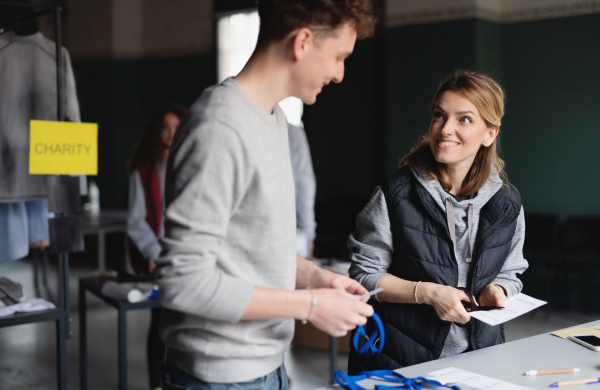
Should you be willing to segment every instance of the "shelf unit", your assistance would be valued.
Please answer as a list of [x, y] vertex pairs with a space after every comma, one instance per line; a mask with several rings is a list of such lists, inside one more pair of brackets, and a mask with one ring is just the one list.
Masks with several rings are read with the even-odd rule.
[[[28, 313], [19, 313], [9, 316], [0, 318], [0, 328], [25, 324], [54, 321], [56, 326], [57, 388], [61, 390], [67, 390], [66, 371], [66, 340], [71, 337], [70, 322], [69, 295], [69, 257], [68, 252], [59, 253], [59, 286], [61, 294], [60, 304], [54, 309]], [[61, 22], [61, 7], [57, 5], [50, 5], [34, 4], [0, 0], [0, 6], [6, 6], [30, 8], [31, 12], [25, 17], [19, 19], [19, 24], [53, 13], [55, 18], [55, 33], [57, 80], [57, 117], [59, 121], [64, 121], [63, 96], [63, 74]], [[0, 33], [4, 33], [13, 29], [18, 22], [0, 26]]]

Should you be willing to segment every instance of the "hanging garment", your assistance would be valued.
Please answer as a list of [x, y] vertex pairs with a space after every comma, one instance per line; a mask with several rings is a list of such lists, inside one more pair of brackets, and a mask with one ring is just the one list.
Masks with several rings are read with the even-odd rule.
[[48, 205], [47, 200], [43, 200], [38, 200], [4, 203], [0, 203], [0, 263], [20, 259], [28, 255], [29, 251], [29, 245], [49, 238], [48, 218]]
[[[45, 175], [29, 175], [30, 120], [57, 120], [57, 93], [56, 48], [55, 43], [44, 37], [41, 32], [25, 36], [16, 35], [13, 31], [0, 35], [0, 119], [0, 249], [0, 262], [19, 259], [28, 255], [29, 244], [43, 240], [48, 238], [47, 203], [46, 198], [48, 193]], [[80, 116], [73, 73], [68, 51], [63, 48], [63, 106], [66, 120], [80, 123]]]
[[[55, 43], [44, 37], [41, 32], [25, 36], [19, 36], [11, 31], [0, 35], [0, 108], [0, 184], [0, 202], [14, 202], [25, 200], [47, 198], [46, 176], [40, 175], [29, 175], [29, 148], [30, 120], [57, 120], [57, 79], [56, 74]], [[80, 123], [80, 116], [73, 73], [68, 51], [63, 47], [63, 104], [66, 120]]]

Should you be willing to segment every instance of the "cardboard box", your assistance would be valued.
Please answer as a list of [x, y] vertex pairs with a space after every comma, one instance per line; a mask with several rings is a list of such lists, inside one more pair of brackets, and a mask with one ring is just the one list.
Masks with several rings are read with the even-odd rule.
[[[304, 324], [300, 321], [296, 319], [295, 326], [295, 332], [292, 343], [295, 347], [299, 347], [319, 350], [328, 351], [330, 350], [330, 336], [315, 327], [310, 323]], [[349, 353], [350, 331], [346, 336], [337, 338], [338, 353]]]

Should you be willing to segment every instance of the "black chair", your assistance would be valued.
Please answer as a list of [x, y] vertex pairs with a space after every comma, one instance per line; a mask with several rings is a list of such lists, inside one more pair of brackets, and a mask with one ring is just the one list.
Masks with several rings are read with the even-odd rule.
[[564, 221], [559, 242], [565, 277], [567, 281], [567, 292], [565, 296], [568, 300], [569, 307], [577, 309], [594, 310], [599, 308], [592, 306], [596, 303], [594, 297], [598, 296], [597, 285], [600, 268], [600, 216], [570, 216]]
[[523, 274], [524, 292], [549, 302], [546, 307], [557, 305], [566, 288], [566, 282], [563, 277], [563, 259], [558, 253], [558, 236], [559, 220], [557, 215], [537, 213], [525, 213], [525, 239], [523, 251], [525, 259], [529, 261], [529, 269]]

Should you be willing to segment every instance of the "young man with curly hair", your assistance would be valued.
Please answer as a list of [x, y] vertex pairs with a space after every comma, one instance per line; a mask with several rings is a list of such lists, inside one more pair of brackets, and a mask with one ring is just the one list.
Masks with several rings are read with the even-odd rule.
[[162, 254], [157, 262], [161, 300], [164, 310], [160, 331], [167, 346], [167, 357], [163, 372], [163, 389], [188, 389], [241, 388], [288, 389], [283, 357], [294, 333], [294, 319], [305, 320], [333, 336], [342, 336], [372, 315], [372, 307], [358, 297], [367, 290], [355, 281], [322, 269], [295, 254], [295, 232], [294, 185], [289, 154], [286, 118], [277, 103], [290, 95], [312, 105], [324, 86], [332, 82], [340, 83], [344, 75], [344, 60], [352, 53], [356, 39], [372, 35], [374, 20], [368, 0], [260, 0], [258, 6], [261, 23], [257, 47], [246, 65], [238, 75], [206, 90], [194, 104], [175, 137], [167, 166], [165, 229]]

